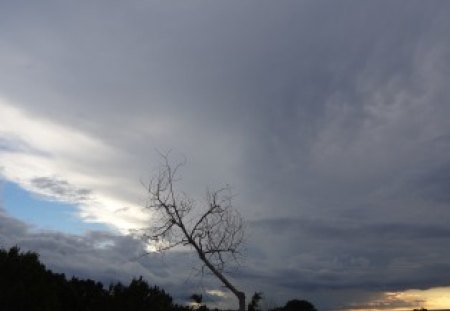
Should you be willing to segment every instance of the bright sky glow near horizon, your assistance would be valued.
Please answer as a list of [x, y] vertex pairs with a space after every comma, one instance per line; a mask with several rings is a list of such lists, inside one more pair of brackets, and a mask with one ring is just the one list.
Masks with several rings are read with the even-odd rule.
[[256, 291], [265, 293], [265, 306], [281, 305], [293, 298], [310, 300], [321, 311], [352, 310], [411, 310], [415, 308], [450, 309], [450, 239], [450, 35], [450, 2], [438, 1], [263, 1], [169, 2], [143, 0], [79, 2], [45, 0], [41, 1], [1, 1], [0, 11], [0, 247], [16, 246], [37, 251], [46, 265], [56, 271], [108, 282], [140, 276], [168, 290], [180, 302], [195, 291], [203, 292], [208, 306], [235, 307], [236, 302], [213, 277], [198, 278], [198, 261], [183, 250], [167, 254], [163, 259], [155, 254], [141, 259], [145, 246], [128, 233], [151, 224], [151, 216], [143, 210], [146, 200], [145, 184], [161, 162], [157, 151], [170, 151], [174, 161], [187, 158], [178, 189], [192, 195], [201, 206], [207, 189], [230, 185], [236, 195], [233, 203], [247, 221], [246, 261], [229, 276], [249, 297]]

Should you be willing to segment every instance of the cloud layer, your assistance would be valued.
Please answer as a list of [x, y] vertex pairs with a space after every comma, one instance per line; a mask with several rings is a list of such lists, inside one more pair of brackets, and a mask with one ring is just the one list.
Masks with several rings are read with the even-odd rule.
[[37, 231], [32, 227], [7, 215], [4, 211], [0, 209], [0, 244], [2, 248], [6, 248], [17, 245], [24, 251], [30, 250], [38, 253], [42, 262], [55, 272], [65, 273], [68, 278], [75, 276], [102, 281], [106, 285], [112, 282], [119, 282], [128, 283], [133, 278], [142, 276], [151, 284], [161, 286], [169, 291], [178, 302], [185, 303], [189, 301], [189, 296], [196, 290], [213, 291], [210, 295], [206, 294], [206, 299], [219, 305], [227, 302], [225, 298], [217, 295], [220, 291], [216, 284], [207, 278], [202, 280], [195, 277], [198, 273], [193, 257], [186, 253], [182, 253], [183, 261], [178, 260], [180, 253], [163, 255], [155, 254], [149, 254], [145, 255], [144, 246], [141, 241], [130, 237], [102, 231], [91, 231], [82, 236], [73, 235], [49, 231]]
[[[316, 298], [323, 310], [335, 309], [349, 301], [362, 305], [367, 301], [390, 300], [382, 293], [447, 285], [450, 254], [443, 246], [449, 243], [450, 125], [449, 82], [450, 50], [450, 5], [445, 2], [400, 1], [396, 2], [359, 2], [286, 1], [281, 5], [270, 1], [205, 3], [194, 2], [166, 3], [135, 0], [124, 4], [118, 1], [83, 4], [48, 1], [27, 4], [1, 3], [0, 10], [0, 165], [3, 178], [47, 199], [75, 203], [83, 220], [104, 223], [122, 233], [149, 223], [149, 215], [144, 213], [145, 191], [139, 180], [147, 180], [159, 163], [156, 150], [173, 150], [175, 160], [184, 155], [189, 159], [179, 187], [201, 202], [206, 186], [215, 187], [231, 184], [236, 194], [235, 204], [249, 222], [247, 265], [235, 277], [248, 292], [260, 290], [273, 293], [279, 301], [300, 296]], [[91, 235], [80, 240], [59, 233], [67, 247], [84, 248], [87, 255], [101, 238]], [[104, 234], [118, 245], [122, 243], [142, 247], [125, 237]], [[88, 265], [77, 268], [62, 258], [60, 268], [85, 273]], [[125, 276], [146, 270], [141, 267], [126, 267]], [[102, 272], [102, 278], [122, 273], [113, 269]], [[16, 221], [16, 230], [26, 233], [27, 226]], [[43, 255], [50, 264], [59, 255]], [[3, 239], [13, 239], [6, 229], [2, 233]], [[127, 250], [117, 247], [112, 258]], [[44, 238], [52, 241], [58, 234], [50, 234]], [[162, 283], [167, 278], [150, 275]], [[175, 253], [172, 259], [181, 264]]]

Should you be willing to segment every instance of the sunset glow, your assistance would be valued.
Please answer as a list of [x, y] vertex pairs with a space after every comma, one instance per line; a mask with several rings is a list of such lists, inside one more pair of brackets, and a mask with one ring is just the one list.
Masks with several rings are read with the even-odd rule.
[[380, 298], [377, 298], [355, 307], [346, 309], [348, 311], [384, 311], [388, 310], [395, 311], [411, 311], [414, 309], [419, 309], [424, 308], [430, 310], [439, 310], [450, 309], [450, 287], [437, 287], [423, 290], [414, 289], [398, 292], [386, 292], [382, 294]]

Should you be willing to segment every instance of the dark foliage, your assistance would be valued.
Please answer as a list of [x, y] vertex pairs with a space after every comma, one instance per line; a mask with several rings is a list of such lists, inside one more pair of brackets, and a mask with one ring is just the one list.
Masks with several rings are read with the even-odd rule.
[[199, 294], [195, 293], [191, 295], [190, 298], [193, 302], [199, 305], [201, 305], [203, 301], [203, 297], [202, 294]]
[[263, 298], [262, 293], [258, 292], [255, 292], [249, 304], [247, 310], [250, 311], [259, 311], [261, 310], [259, 305], [262, 298]]
[[106, 290], [101, 283], [90, 280], [82, 280], [74, 277], [68, 281], [63, 274], [53, 273], [40, 263], [38, 254], [30, 252], [21, 253], [18, 247], [14, 247], [8, 250], [0, 250], [0, 311], [51, 311], [55, 310], [80, 311], [96, 311], [100, 310], [117, 311], [129, 310], [140, 311], [186, 311], [190, 308], [179, 306], [174, 304], [171, 296], [158, 287], [151, 287], [141, 278], [132, 280], [128, 286], [118, 283], [112, 284]]
[[[74, 277], [67, 279], [64, 274], [55, 273], [47, 269], [39, 260], [39, 256], [32, 252], [21, 252], [17, 246], [7, 250], [0, 249], [0, 311], [7, 311], [107, 311], [122, 311], [126, 310], [141, 311], [193, 311], [193, 308], [174, 304], [172, 297], [162, 289], [156, 286], [151, 286], [141, 278], [131, 280], [130, 285], [125, 285], [119, 282], [110, 285], [106, 288], [100, 283], [89, 279], [85, 280]], [[291, 300], [284, 307], [271, 310], [272, 311], [317, 311], [310, 302], [303, 300]], [[248, 311], [260, 311], [259, 304], [263, 294], [256, 292], [253, 297], [248, 307]], [[204, 311], [210, 310], [202, 302], [202, 294], [193, 294], [190, 298], [199, 305], [195, 310]]]
[[304, 300], [300, 300], [295, 299], [288, 301], [284, 307], [271, 310], [272, 311], [317, 311], [313, 304], [308, 301]]

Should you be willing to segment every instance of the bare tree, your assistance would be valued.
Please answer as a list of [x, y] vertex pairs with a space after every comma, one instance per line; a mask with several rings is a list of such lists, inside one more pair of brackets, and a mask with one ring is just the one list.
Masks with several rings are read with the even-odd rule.
[[244, 235], [244, 229], [242, 217], [232, 206], [232, 195], [229, 187], [207, 192], [206, 203], [202, 210], [198, 211], [199, 207], [194, 200], [187, 195], [175, 189], [175, 185], [178, 179], [177, 173], [183, 163], [173, 165], [169, 162], [168, 155], [162, 155], [163, 163], [155, 177], [151, 181], [148, 188], [149, 200], [146, 207], [152, 211], [154, 225], [143, 232], [140, 236], [159, 251], [165, 251], [180, 246], [187, 246], [194, 250], [203, 264], [202, 271], [206, 268], [222, 282], [238, 299], [240, 311], [245, 311], [245, 294], [237, 289], [224, 274], [226, 265], [237, 259], [240, 254], [239, 249], [242, 244]]

